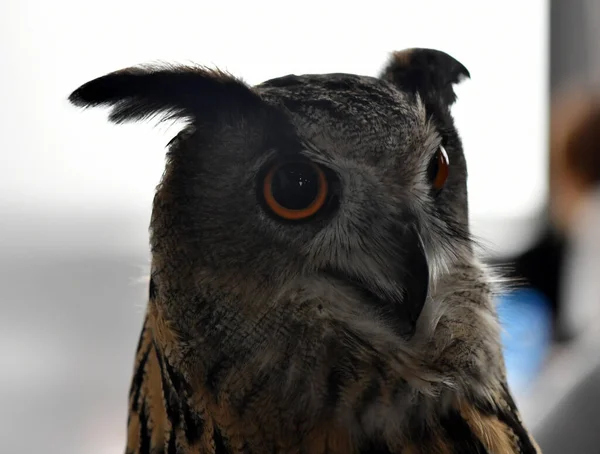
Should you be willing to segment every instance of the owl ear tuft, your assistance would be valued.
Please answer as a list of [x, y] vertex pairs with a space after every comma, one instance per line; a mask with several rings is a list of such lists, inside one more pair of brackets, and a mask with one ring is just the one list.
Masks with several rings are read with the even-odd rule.
[[426, 101], [440, 101], [447, 106], [452, 105], [456, 100], [453, 86], [466, 78], [470, 78], [469, 72], [465, 66], [451, 56], [439, 50], [423, 48], [411, 48], [395, 52], [380, 75], [380, 78], [393, 84], [402, 90], [420, 94]]
[[214, 119], [219, 112], [241, 110], [245, 107], [254, 107], [261, 103], [260, 98], [243, 82], [224, 72], [193, 66], [152, 65], [128, 68], [107, 74], [84, 84], [69, 96], [69, 101], [76, 106], [85, 108], [89, 107], [106, 106], [112, 107], [109, 117], [110, 121], [118, 124], [130, 121], [139, 121], [159, 116], [165, 119], [175, 119], [182, 118], [195, 120], [199, 119], [206, 120]]

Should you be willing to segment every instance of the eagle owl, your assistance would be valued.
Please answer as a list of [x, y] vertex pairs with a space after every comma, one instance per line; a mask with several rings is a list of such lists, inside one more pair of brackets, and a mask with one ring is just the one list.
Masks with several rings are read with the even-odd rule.
[[524, 426], [507, 385], [490, 275], [477, 258], [469, 232], [465, 159], [450, 109], [456, 98], [453, 87], [470, 73], [452, 56], [434, 49], [408, 49], [393, 53], [378, 78], [349, 74], [286, 75], [252, 87], [225, 72], [192, 66], [142, 66], [117, 71], [88, 82], [71, 94], [70, 101], [77, 106], [111, 106], [110, 120], [117, 123], [154, 117], [185, 120], [185, 126], [169, 144], [164, 175], [156, 191], [150, 227], [152, 260], [147, 311], [137, 351], [129, 398], [127, 453], [364, 454], [536, 453], [540, 450]]

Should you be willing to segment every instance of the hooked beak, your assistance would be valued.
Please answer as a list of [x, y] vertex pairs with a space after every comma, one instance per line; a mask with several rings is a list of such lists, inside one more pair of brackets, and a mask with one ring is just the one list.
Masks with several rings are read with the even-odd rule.
[[392, 286], [397, 290], [392, 292], [383, 289], [367, 279], [350, 274], [343, 271], [328, 269], [326, 273], [335, 278], [341, 280], [355, 288], [361, 295], [363, 300], [385, 319], [391, 323], [396, 333], [406, 339], [411, 338], [415, 333], [417, 321], [421, 313], [428, 295], [429, 279], [429, 269], [423, 243], [415, 228], [411, 228], [402, 234], [401, 244], [398, 248], [399, 252], [395, 255], [398, 259], [398, 268], [392, 272]]

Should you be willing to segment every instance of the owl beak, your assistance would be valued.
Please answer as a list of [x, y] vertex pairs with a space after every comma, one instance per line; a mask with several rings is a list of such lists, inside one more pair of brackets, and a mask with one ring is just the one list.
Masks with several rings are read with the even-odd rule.
[[399, 253], [395, 255], [394, 262], [399, 264], [399, 270], [394, 273], [392, 285], [396, 290], [391, 292], [383, 290], [369, 280], [338, 271], [328, 270], [327, 273], [334, 278], [342, 280], [356, 289], [362, 295], [362, 300], [373, 307], [374, 311], [389, 321], [397, 334], [406, 339], [410, 338], [415, 334], [417, 322], [428, 296], [429, 280], [429, 268], [423, 242], [415, 229], [411, 228], [401, 234], [402, 241], [398, 246]]
[[423, 242], [415, 227], [411, 228], [404, 235], [405, 251], [402, 258], [405, 270], [402, 278], [404, 293], [404, 297], [401, 305], [404, 311], [403, 317], [406, 321], [406, 332], [405, 336], [412, 337], [416, 329], [417, 321], [424, 307], [428, 294], [430, 276], [428, 263]]
[[399, 235], [399, 244], [392, 248], [394, 257], [393, 261], [401, 266], [393, 273], [392, 286], [399, 290], [393, 293], [376, 291], [372, 292], [377, 299], [371, 299], [372, 304], [376, 304], [379, 311], [391, 324], [397, 334], [406, 339], [411, 338], [415, 333], [418, 319], [423, 309], [428, 295], [429, 281], [429, 268], [424, 246], [422, 240], [415, 227], [410, 227]]

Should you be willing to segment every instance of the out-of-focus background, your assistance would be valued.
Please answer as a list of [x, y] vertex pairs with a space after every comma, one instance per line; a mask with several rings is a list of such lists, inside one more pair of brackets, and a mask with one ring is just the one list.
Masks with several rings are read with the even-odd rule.
[[[341, 1], [288, 3], [272, 1], [226, 2], [111, 0], [91, 4], [66, 0], [5, 0], [0, 6], [1, 115], [0, 196], [0, 452], [12, 453], [110, 454], [124, 452], [127, 391], [147, 293], [145, 277], [148, 270], [148, 225], [154, 188], [161, 176], [166, 143], [178, 132], [176, 126], [110, 125], [103, 110], [80, 111], [68, 105], [65, 98], [75, 87], [102, 74], [131, 65], [158, 60], [199, 63], [226, 69], [253, 84], [288, 73], [345, 72], [376, 75], [391, 51], [409, 47], [434, 47], [450, 53], [468, 67], [473, 78], [456, 88], [459, 100], [453, 109], [463, 139], [469, 167], [469, 193], [473, 232], [482, 240], [487, 261], [506, 267], [524, 283], [518, 291], [499, 297], [509, 377], [525, 419], [546, 453], [597, 453], [600, 440], [600, 279], [600, 208], [599, 183], [585, 172], [600, 160], [569, 158], [572, 149], [600, 149], [580, 126], [593, 110], [596, 77], [600, 67], [600, 0], [506, 0], [499, 2], [457, 0], [350, 3]], [[572, 138], [575, 130], [588, 139]], [[600, 130], [600, 121], [587, 129]]]

